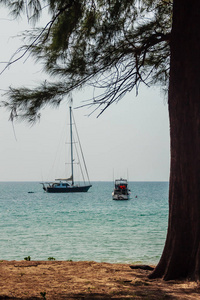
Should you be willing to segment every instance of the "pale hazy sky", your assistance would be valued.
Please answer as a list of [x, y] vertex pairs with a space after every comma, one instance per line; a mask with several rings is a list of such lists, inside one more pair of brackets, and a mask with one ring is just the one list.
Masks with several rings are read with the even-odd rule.
[[[137, 98], [134, 90], [125, 96], [118, 104], [114, 104], [97, 119], [97, 114], [87, 116], [90, 111], [86, 108], [74, 110], [75, 117], [91, 181], [113, 181], [113, 172], [115, 177], [127, 177], [128, 172], [128, 179], [134, 181], [169, 181], [169, 127], [167, 102], [159, 87], [146, 88], [144, 86], [140, 88]], [[14, 130], [12, 123], [8, 121], [9, 115], [5, 109], [0, 109], [0, 181], [31, 181], [54, 180], [56, 175], [53, 170], [56, 154], [58, 155], [58, 146], [61, 142], [61, 136], [64, 128], [68, 123], [67, 117], [68, 109], [67, 100], [57, 109], [47, 108], [43, 110], [40, 122], [31, 127], [26, 123], [14, 123]], [[10, 85], [16, 87], [23, 86], [32, 87], [41, 79], [45, 79], [45, 75], [41, 73], [41, 66], [36, 66], [29, 57], [26, 61], [23, 59], [13, 65], [0, 76], [1, 101], [4, 100], [4, 90]], [[25, 21], [21, 22], [8, 21], [7, 12], [1, 8], [0, 17], [0, 37], [1, 41], [0, 54], [0, 62], [7, 62], [20, 45], [19, 38], [11, 38], [27, 26]], [[85, 89], [81, 92], [75, 93], [73, 97], [75, 107], [82, 104], [82, 99], [86, 99], [91, 91]], [[0, 64], [0, 68], [3, 69], [4, 64]], [[63, 157], [63, 165], [66, 163]]]

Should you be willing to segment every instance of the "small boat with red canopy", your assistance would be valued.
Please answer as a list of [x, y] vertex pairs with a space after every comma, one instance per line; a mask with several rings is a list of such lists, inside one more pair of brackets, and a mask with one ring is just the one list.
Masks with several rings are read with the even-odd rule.
[[128, 187], [128, 183], [126, 179], [125, 179], [119, 178], [121, 179], [116, 179], [115, 182], [114, 191], [112, 193], [112, 199], [115, 200], [129, 200], [130, 198], [130, 191]]

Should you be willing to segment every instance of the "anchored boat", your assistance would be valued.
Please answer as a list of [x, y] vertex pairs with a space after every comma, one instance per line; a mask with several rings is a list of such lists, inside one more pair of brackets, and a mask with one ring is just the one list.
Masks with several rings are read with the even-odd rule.
[[130, 198], [130, 191], [128, 187], [128, 183], [126, 179], [125, 179], [119, 178], [121, 179], [116, 179], [115, 182], [114, 191], [112, 193], [112, 199], [115, 200], [129, 200]]
[[[75, 123], [71, 107], [69, 107], [70, 117], [70, 142], [71, 162], [71, 175], [69, 178], [63, 179], [55, 179], [55, 181], [51, 182], [42, 182], [43, 187], [44, 191], [48, 192], [49, 193], [69, 193], [86, 192], [89, 190], [92, 185], [90, 183], [88, 173], [83, 154], [82, 149], [79, 138], [78, 139], [79, 146], [80, 150], [80, 154], [82, 158], [83, 163], [88, 182], [88, 184], [86, 184], [84, 178], [83, 179], [84, 183], [80, 185], [80, 184], [75, 183], [74, 176], [74, 164], [76, 163], [74, 159], [74, 152], [73, 143], [74, 145], [73, 136], [73, 126]], [[82, 176], [83, 174], [83, 170], [81, 166], [81, 169]], [[77, 163], [80, 164], [80, 161]]]

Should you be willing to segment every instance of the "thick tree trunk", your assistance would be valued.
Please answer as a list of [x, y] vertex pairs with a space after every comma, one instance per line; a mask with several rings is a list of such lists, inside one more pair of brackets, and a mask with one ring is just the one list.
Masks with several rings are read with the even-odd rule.
[[169, 112], [170, 124], [171, 146], [171, 167], [170, 178], [169, 201], [169, 221], [166, 242], [161, 259], [150, 278], [162, 277], [166, 280], [182, 278], [188, 278], [194, 280], [200, 279], [200, 0], [174, 0], [173, 21], [171, 40], [171, 60], [170, 73], [169, 96]]

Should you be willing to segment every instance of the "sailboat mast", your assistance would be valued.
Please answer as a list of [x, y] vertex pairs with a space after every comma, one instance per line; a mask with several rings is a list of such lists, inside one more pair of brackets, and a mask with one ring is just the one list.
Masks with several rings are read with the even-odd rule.
[[72, 128], [72, 109], [70, 105], [69, 109], [70, 107], [70, 136], [71, 152], [71, 168], [72, 182], [72, 186], [74, 185], [74, 181], [73, 170], [73, 143]]

